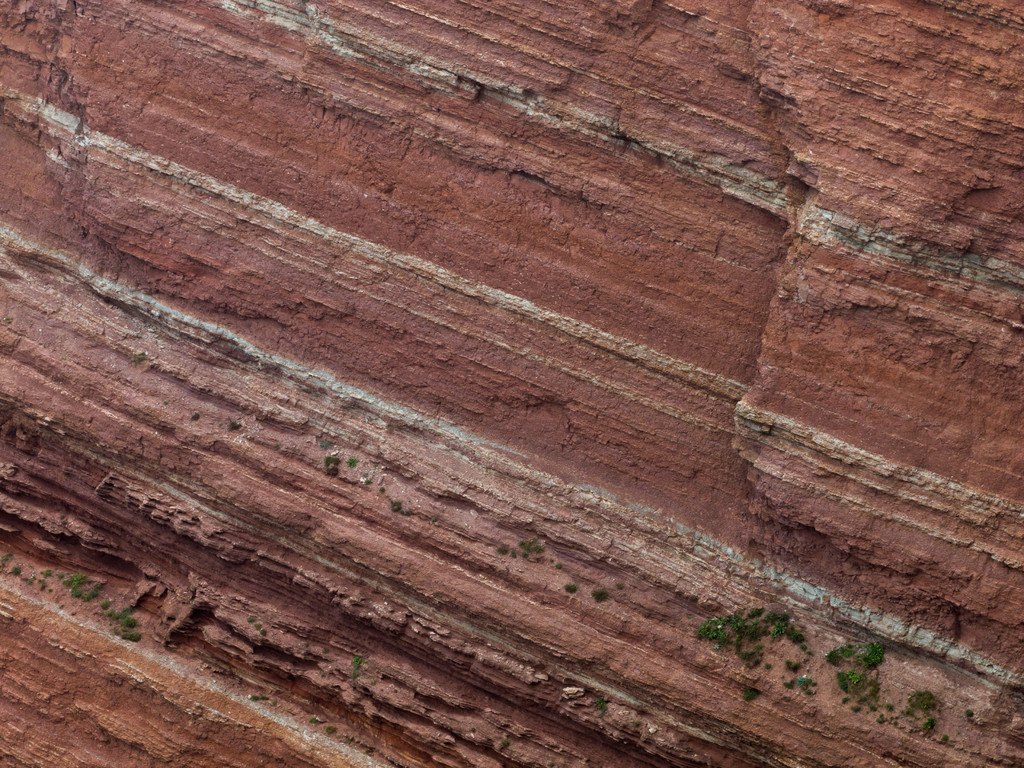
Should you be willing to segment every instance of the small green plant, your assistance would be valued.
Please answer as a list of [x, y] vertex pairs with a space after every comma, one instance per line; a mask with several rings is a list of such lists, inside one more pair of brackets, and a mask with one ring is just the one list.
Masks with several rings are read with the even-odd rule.
[[251, 624], [252, 624], [256, 623], [257, 619], [253, 616], [249, 616], [248, 618], [247, 616], [247, 622]]
[[141, 634], [137, 632], [133, 631], [124, 632], [120, 635], [124, 639], [133, 642], [138, 642], [141, 638]]
[[327, 725], [324, 730], [327, 735], [334, 735], [337, 731], [337, 727], [333, 725]]
[[950, 740], [948, 734], [943, 734], [943, 735], [940, 740], [942, 743], [946, 743]]
[[594, 706], [599, 711], [599, 716], [603, 717], [607, 713], [608, 705], [606, 699], [603, 697], [599, 697], [595, 702]]
[[749, 702], [755, 699], [760, 695], [760, 691], [752, 687], [748, 687], [743, 691], [742, 697], [745, 701]]
[[499, 743], [498, 747], [499, 751], [503, 751], [509, 747], [511, 743], [508, 738], [503, 738]]
[[52, 570], [48, 569], [47, 569], [42, 572], [41, 576], [44, 578], [50, 578], [52, 575]]
[[879, 714], [877, 718], [877, 722], [881, 724], [885, 722], [885, 718], [884, 714]]
[[254, 701], [265, 701], [269, 700], [269, 696], [261, 695], [254, 694], [250, 696], [250, 700]]
[[575, 594], [578, 589], [578, 585], [574, 583], [568, 583], [563, 586], [565, 591], [571, 594]]
[[323, 438], [319, 443], [320, 449], [325, 451], [330, 449], [333, 444], [329, 441]]
[[397, 501], [393, 500], [390, 504], [391, 511], [397, 513], [401, 513], [403, 510], [403, 505], [401, 501]]
[[339, 470], [340, 458], [333, 456], [326, 456], [324, 459], [324, 472], [330, 476], [338, 476]]
[[502, 545], [497, 547], [497, 551], [499, 555], [508, 555], [510, 550], [508, 546]]
[[763, 667], [767, 670], [771, 670], [773, 666], [770, 662], [766, 662]]
[[599, 603], [608, 600], [610, 596], [609, 592], [603, 588], [597, 588], [592, 590], [591, 594], [594, 601]]
[[783, 683], [783, 686], [788, 689], [794, 689], [796, 684], [796, 679], [794, 678], [790, 680]]
[[13, 558], [13, 554], [11, 553], [7, 553], [0, 557], [0, 562], [5, 563], [6, 563], [11, 559]]
[[12, 571], [13, 575], [17, 576], [21, 574], [22, 570], [21, 566], [16, 565], [12, 569]]
[[318, 724], [322, 722], [315, 716], [314, 716], [309, 719], [310, 724]]
[[228, 431], [236, 431], [241, 429], [242, 425], [241, 423], [235, 420], [230, 420], [228, 424]]
[[131, 364], [137, 366], [141, 364], [146, 360], [148, 356], [145, 351], [141, 351], [133, 354], [130, 359]]
[[970, 719], [971, 718], [973, 718], [974, 714], [973, 710], [969, 709], [968, 708], [965, 712], [965, 716]]
[[352, 678], [355, 679], [359, 677], [362, 668], [366, 663], [362, 656], [358, 655], [354, 655], [352, 661]]
[[785, 664], [788, 670], [795, 672], [800, 669], [801, 663], [790, 660], [786, 660]]
[[855, 705], [851, 706], [851, 710], [856, 713], [860, 712], [862, 708], [858, 703], [857, 705]]
[[347, 459], [347, 466], [350, 468], [354, 468], [359, 464], [359, 459], [355, 457], [351, 457]]
[[200, 418], [200, 414], [197, 412], [195, 412], [191, 414], [190, 419], [192, 421], [198, 421]]
[[922, 724], [922, 730], [926, 731], [930, 731], [935, 727], [936, 721], [934, 717], [927, 717]]

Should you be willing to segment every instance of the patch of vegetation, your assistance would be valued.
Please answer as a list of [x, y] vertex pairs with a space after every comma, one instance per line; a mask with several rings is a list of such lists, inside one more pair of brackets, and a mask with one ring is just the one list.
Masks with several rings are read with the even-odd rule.
[[753, 687], [749, 687], [743, 691], [742, 697], [745, 701], [749, 702], [754, 700], [760, 695], [760, 691]]
[[943, 734], [943, 735], [940, 740], [942, 743], [946, 743], [950, 740], [948, 734]]
[[254, 701], [265, 701], [269, 700], [269, 697], [264, 695], [258, 695], [254, 694], [250, 696], [250, 700]]
[[935, 717], [928, 717], [922, 724], [922, 730], [929, 731], [933, 729], [936, 723]]
[[11, 553], [7, 553], [0, 557], [0, 563], [6, 563], [11, 559], [13, 558], [13, 554]]
[[750, 668], [761, 664], [764, 646], [759, 641], [766, 637], [776, 640], [786, 637], [795, 644], [804, 644], [805, 635], [790, 622], [790, 614], [773, 612], [766, 613], [761, 607], [744, 612], [740, 611], [728, 616], [713, 617], [704, 621], [697, 630], [698, 637], [714, 643], [716, 649], [726, 645], [732, 645], [736, 653]]
[[362, 656], [358, 655], [354, 655], [352, 661], [352, 678], [355, 679], [359, 677], [362, 668], [366, 663]]
[[131, 364], [137, 366], [143, 363], [147, 359], [148, 355], [145, 351], [141, 351], [133, 354], [130, 358]]
[[350, 468], [354, 468], [359, 464], [359, 459], [355, 457], [351, 457], [347, 459], [347, 466]]
[[21, 566], [17, 565], [15, 565], [12, 569], [12, 574], [16, 576], [20, 575], [22, 571], [22, 570]]
[[610, 596], [609, 592], [603, 588], [597, 588], [592, 590], [591, 594], [594, 601], [599, 603], [608, 600]]
[[974, 714], [973, 710], [969, 709], [968, 708], [965, 712], [965, 716], [970, 719], [971, 718], [973, 718]]
[[568, 583], [563, 586], [565, 591], [571, 594], [575, 594], [578, 589], [578, 585], [574, 583]]
[[795, 662], [790, 660], [786, 660], [785, 664], [788, 670], [795, 672], [799, 669], [801, 665], [799, 662]]
[[338, 476], [340, 460], [337, 456], [326, 456], [324, 459], [324, 472], [330, 476]]
[[90, 583], [85, 575], [81, 573], [74, 573], [63, 578], [62, 584], [69, 589], [72, 596], [87, 602], [94, 600], [99, 594], [102, 589], [102, 584], [95, 582]]
[[850, 695], [843, 700], [844, 705], [852, 696], [857, 698], [856, 712], [861, 710], [860, 705], [866, 704], [872, 712], [877, 711], [880, 688], [877, 668], [884, 660], [885, 647], [877, 643], [864, 645], [845, 644], [829, 651], [825, 656], [827, 663], [841, 668], [836, 672], [837, 684], [841, 691]]
[[327, 725], [324, 730], [327, 735], [334, 735], [337, 731], [337, 727], [333, 725]]
[[503, 738], [499, 743], [498, 747], [499, 751], [503, 751], [509, 747], [511, 743], [508, 738]]
[[114, 634], [119, 636], [126, 640], [137, 642], [142, 636], [134, 630], [137, 625], [137, 621], [132, 615], [134, 608], [130, 607], [126, 607], [118, 611], [111, 609], [106, 611], [106, 615], [115, 623]]
[[192, 421], [197, 421], [200, 419], [200, 415], [198, 412], [194, 412], [196, 413], [191, 414], [190, 419]]
[[607, 713], [608, 705], [606, 699], [603, 697], [599, 697], [595, 702], [594, 706], [599, 711], [599, 716], [603, 717]]
[[544, 547], [538, 543], [537, 537], [520, 541], [518, 545], [524, 558], [528, 558], [532, 556], [539, 555], [544, 552]]
[[236, 431], [241, 429], [242, 425], [241, 423], [235, 420], [230, 420], [228, 424], [228, 431]]
[[814, 689], [817, 684], [813, 679], [808, 676], [800, 676], [796, 682], [797, 686], [807, 695], [814, 695]]
[[324, 439], [319, 442], [320, 449], [326, 451], [330, 449], [334, 445], [329, 441]]
[[930, 691], [916, 691], [908, 696], [907, 707], [903, 714], [912, 715], [918, 712], [925, 713], [931, 712], [939, 706], [939, 702], [936, 696]]
[[497, 547], [498, 554], [503, 555], [508, 555], [510, 550], [508, 546], [502, 545]]

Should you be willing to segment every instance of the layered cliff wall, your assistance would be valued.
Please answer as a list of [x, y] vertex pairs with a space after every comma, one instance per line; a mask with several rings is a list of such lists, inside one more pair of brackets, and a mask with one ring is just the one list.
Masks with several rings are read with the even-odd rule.
[[[1022, 372], [1024, 368], [1023, 15], [1013, 2], [596, 2], [575, 7], [523, 2], [109, 2], [19, 2], [0, 12], [0, 507], [3, 759], [13, 766], [934, 766], [1015, 765], [1024, 760]], [[773, 625], [748, 643], [697, 636], [707, 619], [741, 613], [732, 626]], [[872, 643], [886, 649], [882, 664], [849, 668]], [[933, 695], [931, 709], [907, 704], [917, 691]]]

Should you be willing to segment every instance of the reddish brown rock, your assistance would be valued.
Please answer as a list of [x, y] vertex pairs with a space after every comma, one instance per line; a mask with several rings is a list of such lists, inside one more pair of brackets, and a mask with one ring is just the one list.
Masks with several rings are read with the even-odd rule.
[[[1012, 4], [894, 0], [864, 8], [847, 2], [597, 3], [576, 9], [514, 3], [194, 2], [21, 3], [0, 12], [0, 143], [6, 170], [0, 193], [0, 546], [9, 555], [0, 568], [4, 757], [17, 765], [746, 766], [1017, 765], [1024, 757], [1021, 705], [1021, 294], [1021, 15]], [[760, 607], [792, 615], [794, 633], [742, 658], [697, 637], [702, 620]], [[877, 694], [850, 701], [824, 654], [847, 643], [885, 645]], [[914, 691], [933, 692], [938, 710], [900, 714]]]

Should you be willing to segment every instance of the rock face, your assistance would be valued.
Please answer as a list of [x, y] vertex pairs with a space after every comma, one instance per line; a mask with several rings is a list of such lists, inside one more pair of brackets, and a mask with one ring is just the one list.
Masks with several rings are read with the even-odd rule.
[[[1012, 0], [748, 0], [591, 3], [285, 0], [21, 0], [0, 10], [0, 546], [0, 762], [14, 766], [1015, 766], [1024, 761], [1024, 403], [1024, 12]], [[865, 662], [874, 643], [886, 649], [882, 664]]]

